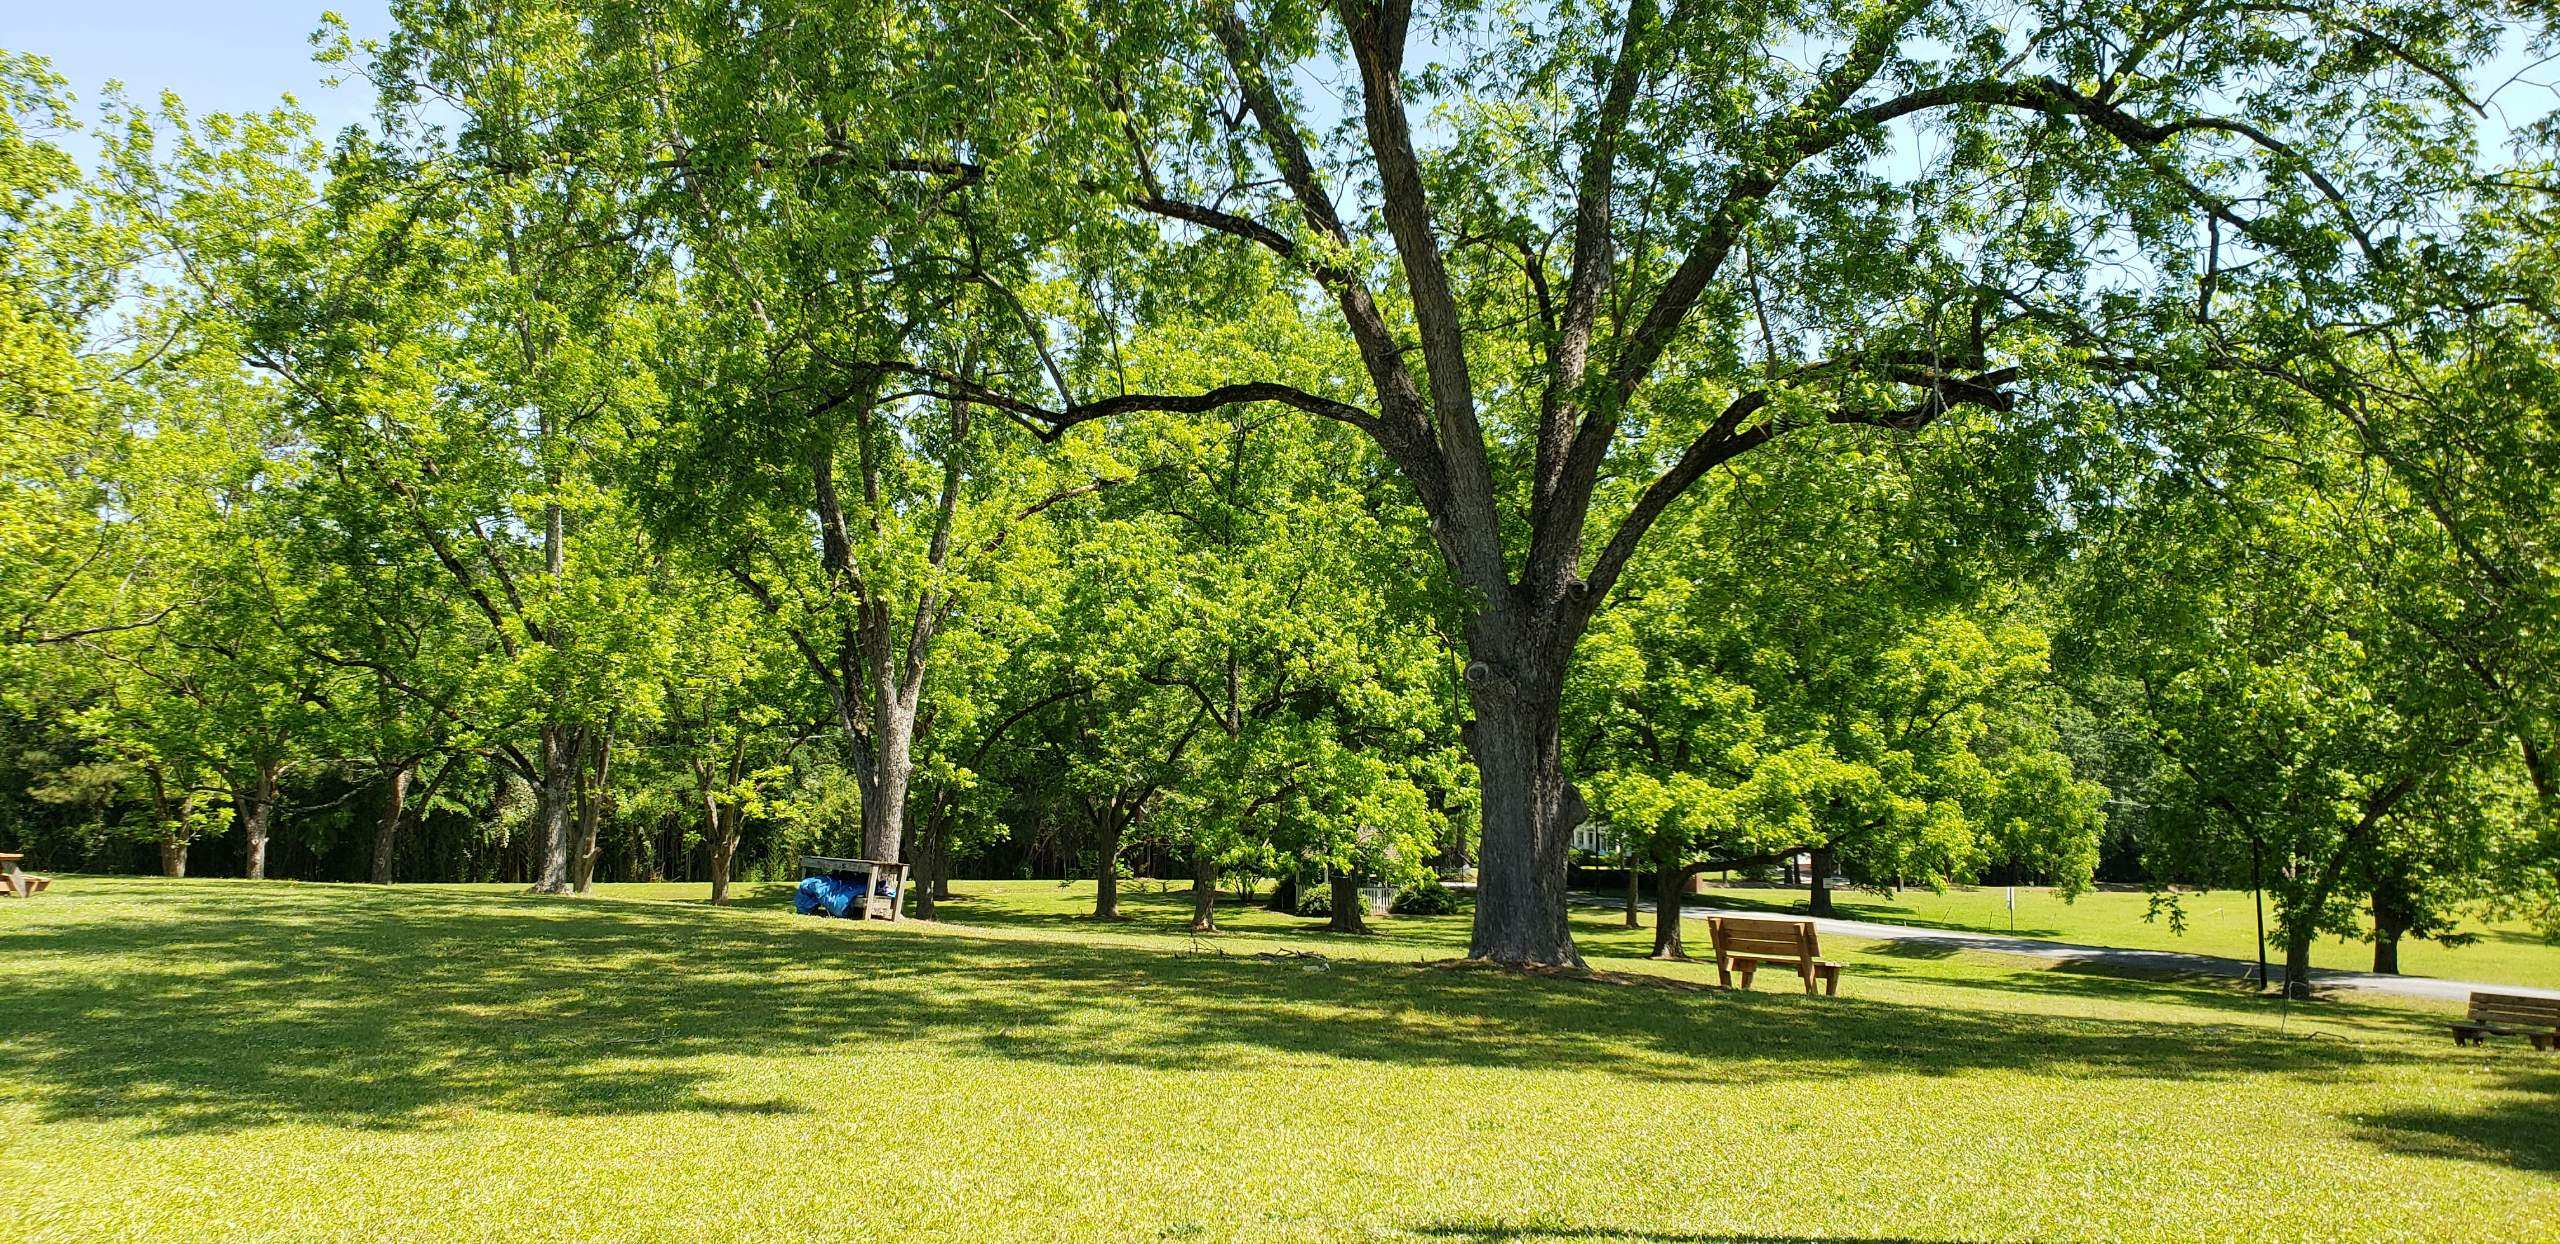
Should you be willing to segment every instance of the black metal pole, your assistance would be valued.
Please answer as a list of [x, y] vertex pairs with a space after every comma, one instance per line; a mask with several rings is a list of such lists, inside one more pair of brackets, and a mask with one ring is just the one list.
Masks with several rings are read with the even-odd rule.
[[2257, 963], [2257, 986], [2262, 992], [2268, 982], [2268, 969], [2266, 953], [2264, 908], [2261, 881], [2262, 842], [2254, 835], [2251, 840], [2251, 880], [2256, 919]]

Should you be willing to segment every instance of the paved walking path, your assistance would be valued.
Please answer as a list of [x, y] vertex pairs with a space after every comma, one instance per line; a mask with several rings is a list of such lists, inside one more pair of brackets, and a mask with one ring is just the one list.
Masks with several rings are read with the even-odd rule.
[[[1832, 918], [1811, 918], [1821, 933], [1864, 939], [1997, 952], [2074, 963], [2089, 963], [2162, 973], [2183, 973], [2245, 978], [2255, 973], [2255, 962], [2191, 953], [2091, 946], [2000, 934]], [[2315, 986], [2359, 990], [2408, 997], [2461, 1002], [2475, 989], [2560, 999], [2560, 990], [2491, 983], [2408, 976], [2394, 976], [2314, 968], [2312, 974]], [[1803, 918], [1768, 912], [1683, 904], [1684, 919], [1717, 916]], [[1577, 896], [1577, 901], [1596, 906], [1622, 907], [1619, 900]], [[1639, 908], [1649, 913], [1654, 905], [1645, 901]], [[1706, 933], [1701, 927], [1696, 940], [1703, 941]]]

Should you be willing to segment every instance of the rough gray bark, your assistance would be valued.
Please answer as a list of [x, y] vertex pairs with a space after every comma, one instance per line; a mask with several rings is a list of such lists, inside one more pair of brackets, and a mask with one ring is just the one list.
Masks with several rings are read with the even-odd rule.
[[250, 780], [235, 787], [234, 794], [236, 815], [243, 829], [245, 844], [245, 877], [258, 881], [265, 878], [273, 807], [276, 801], [281, 764], [273, 761], [260, 761], [256, 765]]
[[1217, 931], [1215, 915], [1218, 867], [1215, 855], [1205, 849], [1195, 849], [1192, 854], [1193, 910], [1189, 930], [1196, 933]]
[[1566, 815], [1567, 791], [1561, 767], [1560, 725], [1561, 653], [1521, 651], [1519, 645], [1480, 640], [1470, 649], [1479, 654], [1465, 672], [1475, 716], [1468, 732], [1482, 793], [1479, 882], [1470, 956], [1515, 965], [1582, 966], [1570, 934], [1566, 905], [1571, 825]]
[[185, 876], [189, 844], [182, 840], [163, 840], [158, 845], [163, 876], [176, 878]]
[[402, 760], [391, 766], [385, 776], [385, 802], [377, 822], [369, 880], [374, 884], [385, 885], [391, 884], [398, 827], [405, 813], [406, 795], [414, 767], [410, 761]]
[[731, 865], [741, 837], [743, 809], [734, 801], [722, 795], [743, 776], [747, 743], [742, 734], [722, 762], [699, 758], [691, 762], [705, 817], [705, 841], [709, 857], [710, 902], [716, 905], [728, 902]]
[[1119, 920], [1117, 862], [1122, 843], [1123, 825], [1115, 811], [1106, 811], [1102, 822], [1097, 828], [1097, 891], [1094, 918], [1100, 920]]
[[574, 790], [573, 785], [578, 762], [569, 727], [546, 725], [540, 730], [540, 779], [537, 795], [537, 871], [531, 888], [537, 893], [563, 893], [569, 888], [569, 867]]
[[573, 890], [582, 894], [591, 892], [597, 862], [600, 826], [612, 803], [610, 790], [612, 749], [610, 732], [601, 732], [596, 735], [591, 784], [587, 766], [581, 761], [576, 782], [577, 832], [575, 846], [571, 856]]
[[914, 865], [905, 912], [913, 919], [934, 919], [939, 901], [948, 896], [947, 827], [938, 805], [919, 824], [913, 851]]

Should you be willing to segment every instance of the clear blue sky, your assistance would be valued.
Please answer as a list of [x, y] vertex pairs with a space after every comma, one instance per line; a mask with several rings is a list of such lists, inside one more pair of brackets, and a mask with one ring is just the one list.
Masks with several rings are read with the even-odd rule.
[[153, 101], [163, 89], [175, 90], [193, 112], [244, 111], [273, 105], [281, 94], [290, 93], [330, 131], [370, 116], [370, 89], [361, 84], [334, 90], [323, 87], [324, 67], [312, 63], [308, 38], [325, 10], [339, 12], [359, 37], [381, 35], [390, 25], [382, 0], [0, 0], [0, 48], [46, 56], [69, 82], [90, 117], [105, 82], [118, 79], [137, 100]]

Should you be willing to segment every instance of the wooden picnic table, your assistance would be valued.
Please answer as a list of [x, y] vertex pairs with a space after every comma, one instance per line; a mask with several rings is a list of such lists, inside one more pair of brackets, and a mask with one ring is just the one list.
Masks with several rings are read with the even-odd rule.
[[0, 853], [0, 894], [21, 898], [30, 897], [48, 886], [50, 880], [23, 872], [18, 865], [24, 857], [23, 853]]
[[[830, 875], [848, 879], [860, 875], [863, 895], [851, 917], [858, 919], [901, 920], [909, 877], [908, 867], [904, 864], [843, 857], [803, 856], [801, 863], [803, 877]], [[878, 893], [885, 883], [891, 893], [885, 895]]]

